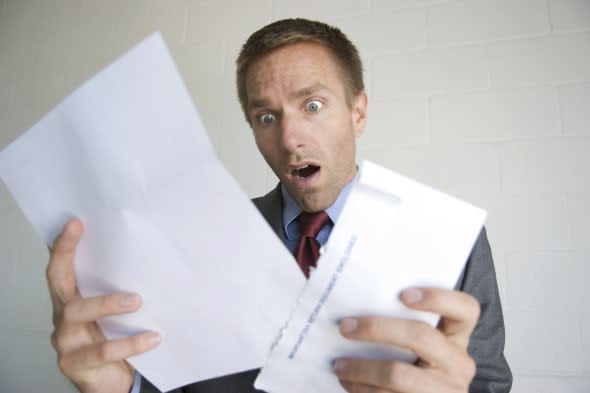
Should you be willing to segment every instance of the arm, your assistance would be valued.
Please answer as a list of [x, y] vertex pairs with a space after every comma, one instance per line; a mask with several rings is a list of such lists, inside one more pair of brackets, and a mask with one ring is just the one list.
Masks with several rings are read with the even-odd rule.
[[53, 321], [55, 329], [51, 336], [51, 342], [57, 353], [59, 367], [63, 374], [70, 379], [82, 393], [128, 393], [132, 386], [135, 371], [124, 359], [144, 352], [157, 346], [159, 342], [159, 335], [153, 332], [149, 332], [119, 340], [106, 340], [96, 323], [99, 318], [136, 311], [141, 305], [141, 299], [136, 294], [119, 294], [83, 299], [77, 291], [73, 263], [76, 247], [82, 235], [83, 229], [80, 221], [72, 220], [66, 224], [63, 231], [56, 240], [50, 252], [50, 259], [47, 269], [47, 281], [53, 305]]
[[477, 364], [477, 371], [474, 379], [470, 386], [470, 393], [492, 393], [509, 392], [512, 384], [512, 375], [504, 354], [505, 333], [503, 317], [492, 256], [485, 229], [483, 229], [474, 247], [466, 266], [460, 289], [474, 296], [481, 305], [481, 316], [472, 334], [468, 351]]

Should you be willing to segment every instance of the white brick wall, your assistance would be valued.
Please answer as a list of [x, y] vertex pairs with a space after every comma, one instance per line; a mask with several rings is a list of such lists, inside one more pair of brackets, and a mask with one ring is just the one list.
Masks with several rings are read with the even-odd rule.
[[372, 94], [375, 99], [385, 99], [401, 95], [416, 94], [428, 95], [432, 94], [479, 89], [485, 89], [489, 87], [489, 73], [484, 54], [484, 48], [477, 46], [467, 46], [458, 48], [440, 49], [429, 49], [390, 56], [375, 56], [373, 61], [374, 73], [374, 79], [371, 86], [373, 90]]
[[[510, 307], [505, 314], [506, 323], [509, 327], [508, 331], [507, 342], [510, 348], [509, 359], [517, 380], [520, 375], [531, 376], [581, 376], [583, 365], [581, 361], [583, 357], [581, 334], [579, 327], [581, 320], [579, 312], [554, 311], [545, 311], [541, 312], [531, 311], [525, 309], [516, 311]], [[567, 391], [567, 386], [563, 391]]]
[[556, 34], [533, 38], [510, 40], [491, 44], [487, 48], [487, 53], [491, 77], [492, 86], [497, 87], [529, 85], [561, 84], [570, 82], [579, 83], [590, 79], [590, 32], [582, 32], [580, 33], [570, 33]]
[[[360, 1], [214, 0], [53, 0], [0, 0], [0, 148], [8, 144], [78, 85], [154, 29], [161, 29], [223, 161], [251, 196], [267, 191], [276, 181], [257, 152], [235, 97], [233, 61], [244, 38], [257, 28], [277, 18], [295, 16], [324, 19], [341, 27], [358, 45], [364, 59], [370, 99], [369, 125], [359, 144], [359, 157], [369, 158], [473, 202], [489, 210], [488, 226], [507, 320], [507, 351], [515, 376], [515, 393], [590, 392], [590, 315], [585, 288], [589, 279], [590, 154], [590, 0], [364, 0]], [[0, 190], [0, 359], [0, 391], [73, 391], [54, 365], [55, 356], [49, 344], [50, 307], [43, 277], [47, 251], [2, 186]]]
[[504, 39], [513, 39], [517, 37], [544, 34], [549, 31], [548, 17], [545, 0], [471, 0], [450, 2], [431, 7], [428, 12], [429, 18], [429, 40], [432, 45], [452, 45], [485, 42]]
[[564, 377], [524, 376], [514, 381], [512, 392], [525, 392], [548, 393], [588, 393], [588, 378], [570, 377]]
[[590, 242], [587, 235], [588, 216], [590, 218], [590, 204], [588, 204], [588, 194], [578, 193], [566, 194], [567, 211], [567, 215], [571, 228], [573, 240], [573, 248], [577, 250], [585, 250], [587, 256], [590, 249]]
[[553, 31], [576, 31], [590, 28], [590, 20], [587, 15], [590, 15], [590, 3], [586, 0], [549, 0], [550, 19]]
[[586, 137], [565, 137], [543, 138], [539, 140], [509, 142], [499, 147], [501, 158], [501, 168], [503, 190], [510, 193], [544, 192], [554, 193], [565, 192], [577, 192], [590, 193], [590, 167], [588, 163], [588, 154], [590, 147], [590, 139]]
[[561, 110], [563, 125], [563, 132], [567, 135], [590, 136], [590, 112], [587, 105], [590, 101], [590, 84], [573, 84], [560, 87], [559, 92], [559, 98], [561, 106]]
[[368, 13], [370, 10], [370, 0], [326, 0], [322, 1], [306, 0], [295, 1], [287, 0], [274, 0], [272, 5], [273, 15], [274, 19], [278, 19], [299, 16], [314, 19], [322, 19], [344, 17], [351, 17], [355, 18], [356, 16]]
[[474, 93], [434, 97], [431, 102], [432, 136], [434, 141], [443, 143], [453, 141], [481, 141], [510, 140], [530, 137], [553, 136], [561, 134], [559, 108], [556, 92], [551, 89], [543, 88], [539, 89], [518, 89], [485, 91]]
[[[539, 193], [534, 191], [527, 194], [499, 194], [491, 201], [489, 222], [494, 225], [495, 248], [509, 252], [523, 251], [556, 250], [569, 250], [573, 249], [572, 237], [566, 211], [565, 196], [557, 194]], [[511, 306], [510, 299], [506, 299], [506, 305]]]
[[344, 31], [355, 44], [362, 48], [362, 56], [382, 55], [386, 53], [396, 53], [426, 48], [426, 10], [422, 7], [394, 12], [376, 12], [368, 14], [361, 13], [352, 17], [344, 18], [327, 18], [328, 21], [335, 24]]
[[[567, 311], [575, 314], [581, 310], [585, 310], [587, 300], [585, 294], [587, 287], [587, 282], [590, 275], [590, 266], [586, 263], [582, 252], [568, 251], [545, 251], [537, 252], [533, 251], [525, 252], [519, 251], [508, 254], [507, 263], [507, 295], [511, 300], [511, 305], [515, 308], [537, 312], [552, 312]], [[567, 296], [555, 296], [554, 291], [548, 290], [549, 287], [562, 288], [568, 288]], [[521, 280], [528, 275], [536, 278], [533, 280]]]

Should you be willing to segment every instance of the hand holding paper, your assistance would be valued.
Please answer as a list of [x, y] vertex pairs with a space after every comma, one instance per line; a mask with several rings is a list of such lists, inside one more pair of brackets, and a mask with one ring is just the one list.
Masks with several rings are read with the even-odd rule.
[[[158, 388], [165, 391], [193, 382], [260, 367], [279, 329], [291, 311], [284, 304], [292, 304], [305, 282], [292, 257], [218, 159], [197, 113], [160, 36], [155, 33], [84, 84], [0, 154], [0, 175], [26, 216], [47, 243], [52, 244], [66, 222], [78, 217], [85, 225], [84, 235], [75, 249], [75, 282], [83, 298], [91, 298], [125, 292], [140, 293], [143, 305], [136, 313], [111, 316], [102, 315], [98, 322], [107, 340], [118, 340], [145, 332], [158, 331], [163, 341], [153, 350], [127, 360]], [[103, 337], [97, 329], [81, 351], [75, 366], [87, 365], [86, 373], [93, 375], [92, 362], [102, 363], [100, 357], [122, 359], [149, 346], [126, 350], [114, 345], [92, 346]], [[56, 334], [69, 337], [60, 344], [65, 353], [78, 343], [72, 329], [65, 333], [58, 323]], [[74, 253], [70, 244], [67, 262], [56, 265], [56, 275], [69, 273], [68, 295], [73, 291], [71, 271], [64, 272]], [[80, 298], [61, 295], [61, 303]], [[94, 314], [85, 316], [85, 322], [97, 320]]]
[[107, 341], [95, 321], [102, 317], [136, 311], [141, 304], [140, 298], [133, 294], [112, 294], [104, 297], [82, 298], [76, 288], [74, 269], [75, 248], [78, 244], [82, 233], [82, 224], [76, 220], [72, 220], [66, 226], [63, 232], [56, 240], [51, 251], [51, 256], [47, 271], [48, 285], [53, 305], [55, 330], [51, 337], [51, 341], [58, 354], [58, 363], [62, 372], [74, 382], [81, 392], [91, 392], [106, 391], [114, 393], [128, 393], [134, 377], [134, 371], [124, 359], [137, 355], [158, 345], [160, 340], [159, 334], [152, 331], [112, 342]]

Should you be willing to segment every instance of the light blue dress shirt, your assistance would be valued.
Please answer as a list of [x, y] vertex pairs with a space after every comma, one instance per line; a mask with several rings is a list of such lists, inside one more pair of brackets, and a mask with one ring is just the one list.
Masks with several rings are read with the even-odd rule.
[[[300, 236], [300, 226], [297, 217], [303, 211], [291, 197], [287, 192], [284, 187], [281, 187], [284, 208], [283, 211], [283, 221], [285, 237], [284, 245], [293, 253]], [[331, 222], [323, 227], [316, 238], [321, 245], [325, 244], [344, 206], [346, 200], [352, 188], [354, 181], [350, 181], [341, 191], [335, 202], [326, 210]]]
[[[299, 223], [296, 219], [302, 210], [291, 197], [287, 192], [284, 187], [281, 187], [283, 202], [283, 221], [285, 237], [284, 243], [287, 248], [293, 253], [300, 236], [300, 228]], [[322, 247], [326, 243], [333, 227], [339, 217], [354, 182], [358, 176], [358, 171], [354, 180], [348, 183], [341, 191], [335, 202], [326, 210], [331, 222], [323, 227], [316, 238]], [[133, 385], [130, 393], [140, 393], [141, 375], [136, 371]]]

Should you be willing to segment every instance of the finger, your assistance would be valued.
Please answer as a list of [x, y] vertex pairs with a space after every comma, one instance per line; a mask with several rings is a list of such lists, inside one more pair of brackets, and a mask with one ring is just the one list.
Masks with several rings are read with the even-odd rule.
[[106, 339], [103, 333], [96, 323], [63, 323], [60, 321], [55, 330], [51, 336], [51, 342], [56, 351], [61, 354], [65, 354], [96, 343], [104, 342]]
[[141, 334], [123, 339], [117, 340], [106, 341], [88, 346], [61, 356], [59, 357], [58, 362], [60, 368], [65, 375], [71, 376], [76, 375], [82, 372], [108, 364], [124, 360], [127, 358], [138, 355], [158, 346], [161, 340], [160, 335], [156, 332], [147, 332]]
[[472, 296], [463, 292], [450, 290], [439, 288], [410, 288], [403, 291], [400, 295], [400, 299], [409, 307], [413, 309], [432, 312], [441, 315], [442, 319], [439, 326], [444, 334], [450, 337], [453, 337], [453, 341], [465, 348], [467, 347], [471, 333], [475, 327], [479, 318], [480, 312], [480, 307], [478, 301]]
[[50, 259], [46, 272], [49, 290], [54, 304], [54, 308], [58, 308], [65, 302], [71, 299], [76, 293], [76, 284], [73, 263], [76, 247], [82, 235], [83, 231], [82, 223], [78, 220], [71, 220], [66, 223], [62, 232], [55, 241], [51, 250]]
[[76, 323], [93, 322], [103, 317], [122, 314], [136, 311], [142, 305], [141, 297], [133, 293], [121, 293], [89, 298], [75, 297], [64, 306], [62, 316], [64, 323]]
[[341, 334], [345, 337], [350, 339], [380, 343], [396, 346], [410, 350], [432, 367], [440, 368], [452, 372], [457, 365], [461, 365], [467, 355], [465, 351], [452, 342], [437, 329], [422, 321], [400, 319], [384, 317], [359, 317], [342, 319], [339, 326]]
[[54, 314], [54, 324], [56, 328], [51, 337], [51, 343], [58, 353], [67, 353], [90, 344], [104, 341], [105, 338], [102, 332], [95, 323], [99, 318], [136, 311], [141, 305], [141, 299], [138, 295], [122, 293], [92, 298], [84, 299], [76, 297], [65, 305], [62, 313], [58, 314]]
[[[352, 392], [365, 392], [370, 387], [374, 389], [382, 389], [375, 391], [413, 392], [417, 393], [422, 392], [445, 392], [443, 381], [435, 375], [408, 363], [396, 361], [361, 359], [343, 358], [336, 361], [334, 365], [334, 371], [342, 383], [347, 383]], [[361, 385], [367, 385], [367, 387], [361, 387]]]

